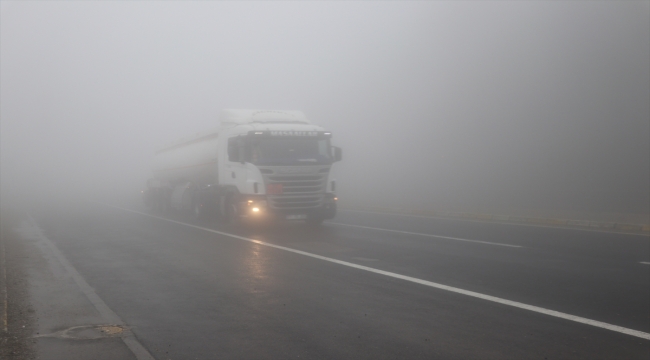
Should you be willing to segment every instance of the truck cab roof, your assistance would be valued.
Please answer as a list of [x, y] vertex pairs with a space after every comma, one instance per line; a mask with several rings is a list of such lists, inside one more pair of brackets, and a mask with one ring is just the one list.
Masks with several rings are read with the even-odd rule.
[[307, 118], [302, 111], [296, 110], [271, 110], [249, 109], [224, 109], [221, 113], [220, 120], [222, 125], [233, 126], [242, 124], [267, 123], [265, 124], [273, 123], [277, 124], [281, 123], [294, 124], [309, 124], [311, 123]]

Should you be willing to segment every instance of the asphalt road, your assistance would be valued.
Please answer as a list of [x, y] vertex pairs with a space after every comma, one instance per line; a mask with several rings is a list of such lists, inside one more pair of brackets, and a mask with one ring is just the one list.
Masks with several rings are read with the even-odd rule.
[[[650, 359], [650, 321], [650, 239], [646, 236], [577, 230], [344, 211], [317, 230], [298, 223], [256, 228], [240, 228], [214, 224], [195, 226], [179, 217], [160, 218], [95, 203], [63, 209], [50, 208], [31, 211], [36, 224], [104, 303], [127, 324], [141, 345], [156, 359], [201, 359], [232, 358], [305, 359]], [[579, 322], [585, 320], [613, 325], [609, 329]], [[577, 318], [557, 317], [553, 311]]]

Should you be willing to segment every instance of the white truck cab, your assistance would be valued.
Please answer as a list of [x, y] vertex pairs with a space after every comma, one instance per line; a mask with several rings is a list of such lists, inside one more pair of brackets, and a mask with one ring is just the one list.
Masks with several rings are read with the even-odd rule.
[[[212, 214], [228, 221], [267, 219], [303, 220], [315, 224], [334, 217], [336, 212], [336, 181], [330, 177], [332, 163], [341, 160], [341, 149], [331, 145], [332, 134], [321, 127], [312, 124], [301, 111], [256, 110], [224, 109], [220, 115], [221, 126], [218, 130], [176, 143], [158, 152], [158, 165], [154, 170], [154, 179], [159, 183], [169, 184], [167, 191], [148, 189], [153, 194], [169, 194], [169, 207], [182, 210], [187, 209], [202, 217]], [[160, 199], [148, 199], [153, 203], [160, 203]]]

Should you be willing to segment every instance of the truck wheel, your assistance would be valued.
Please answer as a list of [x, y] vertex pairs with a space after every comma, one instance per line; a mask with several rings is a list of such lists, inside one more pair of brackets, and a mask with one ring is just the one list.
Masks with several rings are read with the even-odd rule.
[[162, 200], [161, 198], [161, 212], [164, 214], [170, 214], [172, 209], [171, 210], [170, 202], [165, 196]]
[[205, 216], [204, 215], [204, 211], [200, 202], [196, 201], [193, 203], [192, 213], [194, 220], [199, 221], [199, 222], [203, 220]]
[[239, 215], [237, 209], [236, 203], [234, 200], [233, 196], [228, 196], [225, 201], [225, 213], [226, 211], [225, 221], [230, 224], [237, 224], [239, 219]]
[[164, 195], [163, 195], [161, 189], [156, 192], [155, 206], [156, 210], [159, 214], [165, 214], [166, 210]]

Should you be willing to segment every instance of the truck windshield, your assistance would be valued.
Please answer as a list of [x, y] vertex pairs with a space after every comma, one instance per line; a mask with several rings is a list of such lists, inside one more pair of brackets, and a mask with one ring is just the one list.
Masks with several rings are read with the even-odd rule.
[[307, 165], [331, 163], [330, 146], [328, 139], [301, 138], [292, 138], [285, 137], [281, 138], [250, 139], [249, 148], [248, 155], [249, 161], [257, 165]]

